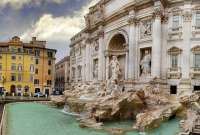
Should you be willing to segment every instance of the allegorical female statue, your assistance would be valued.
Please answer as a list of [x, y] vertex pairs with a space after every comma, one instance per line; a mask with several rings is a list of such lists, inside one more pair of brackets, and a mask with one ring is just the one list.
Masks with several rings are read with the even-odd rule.
[[120, 64], [116, 56], [113, 56], [111, 62], [110, 61], [111, 73], [111, 80], [118, 80], [119, 78], [120, 73], [121, 75], [120, 68]]
[[142, 71], [142, 75], [146, 75], [150, 74], [151, 70], [151, 65], [150, 67], [151, 60], [151, 56], [149, 52], [147, 51], [149, 50], [145, 50], [145, 54], [143, 58], [140, 63]]

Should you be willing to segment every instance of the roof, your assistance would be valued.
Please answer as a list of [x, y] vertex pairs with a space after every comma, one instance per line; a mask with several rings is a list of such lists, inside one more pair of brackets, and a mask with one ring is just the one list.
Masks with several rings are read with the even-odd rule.
[[67, 56], [65, 57], [59, 61], [55, 64], [56, 66], [61, 64], [67, 61], [70, 61], [70, 56]]

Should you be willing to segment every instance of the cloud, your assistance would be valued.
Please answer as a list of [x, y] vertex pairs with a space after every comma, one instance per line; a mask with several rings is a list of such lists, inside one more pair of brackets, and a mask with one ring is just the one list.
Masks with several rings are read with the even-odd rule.
[[68, 54], [69, 54], [69, 50], [70, 38], [80, 31], [85, 27], [85, 24], [84, 17], [88, 11], [90, 6], [91, 6], [98, 2], [100, 0], [93, 0], [89, 2], [78, 11], [76, 11], [71, 15], [56, 17], [51, 14], [45, 14], [39, 18], [39, 19], [31, 28], [27, 30], [20, 36], [22, 40], [27, 41], [31, 40], [31, 37], [35, 36], [36, 37], [40, 40], [46, 40], [48, 43], [48, 47], [51, 48], [57, 49], [57, 61]]
[[84, 15], [88, 12], [89, 7], [97, 2], [99, 0], [93, 0], [86, 5], [82, 7], [79, 11], [74, 12], [74, 13], [72, 16], [68, 15], [69, 16], [54, 17], [53, 15], [49, 14], [45, 14], [42, 16], [40, 18], [33, 26], [22, 34], [21, 37], [24, 40], [30, 39], [30, 37], [35, 36], [39, 38], [40, 39], [50, 41], [64, 41], [69, 42], [68, 40], [75, 34], [82, 30], [83, 29], [85, 25], [84, 19]]
[[18, 10], [22, 8], [26, 5], [33, 5], [37, 6], [41, 5], [41, 4], [46, 2], [47, 3], [51, 3], [60, 4], [64, 2], [64, 0], [0, 0], [0, 8], [5, 8], [7, 6], [11, 7], [13, 9]]

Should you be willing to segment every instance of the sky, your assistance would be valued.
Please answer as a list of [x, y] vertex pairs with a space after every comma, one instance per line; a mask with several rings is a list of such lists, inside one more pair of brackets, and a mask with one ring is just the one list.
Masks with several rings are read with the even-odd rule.
[[50, 48], [58, 50], [56, 56], [57, 60], [58, 61], [69, 54], [69, 50], [70, 38], [77, 33], [82, 30], [85, 26], [84, 15], [88, 13], [89, 7], [93, 5], [100, 0], [0, 0], [0, 42], [8, 41], [14, 36], [19, 36], [23, 42], [29, 42], [34, 35], [39, 40], [43, 40], [47, 41], [47, 47]]

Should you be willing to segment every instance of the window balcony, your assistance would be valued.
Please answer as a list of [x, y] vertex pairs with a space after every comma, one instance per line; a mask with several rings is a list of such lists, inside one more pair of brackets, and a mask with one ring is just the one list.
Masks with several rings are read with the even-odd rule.
[[192, 26], [192, 34], [193, 38], [197, 37], [198, 34], [199, 36], [200, 32], [200, 26], [196, 25], [197, 26]]
[[168, 68], [168, 70], [167, 75], [168, 79], [180, 79], [182, 74], [181, 72], [181, 68], [180, 67], [177, 67], [173, 68]]
[[200, 79], [200, 67], [192, 67], [191, 70], [190, 75], [192, 79]]
[[169, 40], [174, 40], [181, 39], [183, 34], [182, 30], [182, 26], [178, 26], [180, 27], [173, 27], [169, 29], [169, 34], [168, 32], [169, 38]]

